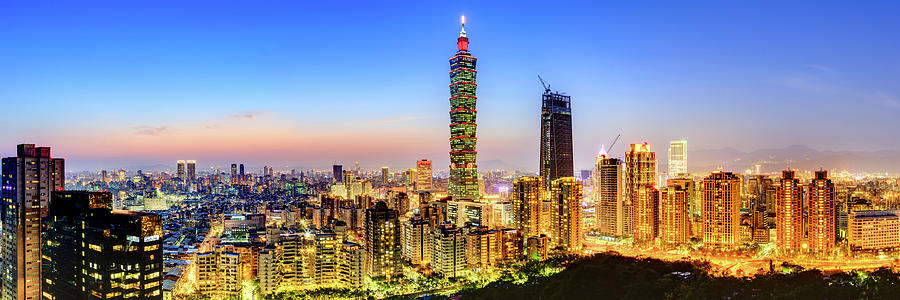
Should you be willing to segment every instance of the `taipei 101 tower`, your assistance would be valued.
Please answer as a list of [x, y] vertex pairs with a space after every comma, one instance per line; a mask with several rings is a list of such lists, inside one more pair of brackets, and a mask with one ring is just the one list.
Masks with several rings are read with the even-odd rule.
[[450, 120], [450, 177], [448, 191], [453, 200], [479, 200], [479, 193], [477, 179], [476, 148], [476, 100], [476, 58], [472, 56], [468, 50], [469, 41], [464, 26], [466, 18], [462, 17], [462, 29], [457, 41], [458, 51], [450, 60]]

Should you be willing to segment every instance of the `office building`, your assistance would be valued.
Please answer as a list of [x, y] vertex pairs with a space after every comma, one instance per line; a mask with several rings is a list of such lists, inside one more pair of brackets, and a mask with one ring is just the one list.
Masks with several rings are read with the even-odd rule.
[[512, 199], [513, 223], [516, 229], [520, 231], [525, 237], [537, 236], [541, 233], [540, 218], [543, 201], [542, 197], [543, 193], [543, 189], [540, 177], [535, 177], [522, 177], [514, 181], [513, 186]]
[[707, 176], [701, 183], [701, 199], [702, 207], [701, 211], [702, 235], [704, 246], [715, 248], [731, 248], [739, 245], [740, 239], [740, 207], [742, 179], [733, 173], [717, 171]]
[[477, 100], [476, 93], [476, 59], [468, 50], [469, 41], [463, 26], [457, 41], [458, 51], [450, 60], [450, 150], [450, 171], [448, 193], [455, 200], [479, 200], [479, 191], [477, 179], [476, 148], [476, 104]]
[[344, 181], [344, 172], [342, 166], [343, 165], [334, 164], [332, 168], [333, 172], [333, 179], [332, 183], [334, 184], [343, 183]]
[[185, 180], [186, 162], [185, 160], [178, 160], [176, 163], [176, 176], [179, 180], [183, 182]]
[[41, 299], [42, 224], [41, 218], [46, 216], [52, 193], [63, 190], [65, 186], [65, 177], [64, 160], [60, 158], [51, 158], [50, 147], [36, 147], [32, 144], [19, 144], [16, 157], [7, 157], [2, 159], [2, 205], [0, 209], [2, 216], [2, 244], [0, 250], [0, 276], [2, 276], [2, 299]]
[[644, 242], [652, 240], [658, 232], [658, 197], [654, 197], [657, 165], [655, 154], [651, 149], [649, 143], [631, 144], [629, 151], [625, 153], [624, 188], [624, 202], [625, 218], [623, 230], [625, 236], [634, 236], [636, 242]]
[[817, 252], [828, 252], [834, 247], [836, 240], [836, 225], [835, 194], [834, 185], [827, 175], [827, 171], [816, 171], [814, 179], [809, 183], [808, 190], [808, 232], [809, 250]]
[[770, 212], [775, 212], [775, 186], [771, 178], [765, 175], [753, 175], [748, 179], [747, 190], [749, 205], [749, 209], [751, 220], [752, 236], [753, 242], [761, 244], [768, 243], [770, 239], [769, 228], [772, 228], [775, 220], [769, 218]]
[[579, 253], [582, 248], [583, 241], [582, 220], [582, 207], [581, 205], [583, 197], [582, 184], [573, 177], [564, 177], [555, 180], [551, 183], [550, 202], [550, 237], [554, 248], [560, 247], [565, 251], [571, 253]]
[[680, 140], [670, 141], [668, 157], [668, 175], [674, 177], [679, 175], [688, 173], [687, 166], [687, 162], [686, 139], [682, 139]]
[[432, 162], [425, 159], [423, 159], [416, 162], [417, 167], [416, 170], [416, 190], [422, 192], [427, 191], [431, 191], [433, 187], [432, 184]]
[[787, 253], [793, 252], [801, 250], [804, 238], [803, 223], [803, 192], [799, 178], [795, 178], [795, 171], [783, 171], [781, 179], [776, 186], [776, 243], [778, 250]]
[[196, 181], [196, 161], [194, 160], [187, 160], [186, 163], [186, 178], [188, 182], [192, 182]]
[[365, 268], [366, 272], [369, 277], [384, 277], [388, 278], [398, 276], [402, 274], [402, 270], [400, 262], [401, 256], [401, 244], [400, 240], [402, 232], [399, 222], [399, 214], [397, 210], [389, 209], [384, 202], [378, 202], [373, 209], [369, 209], [366, 211], [364, 232], [365, 236]]
[[623, 224], [624, 218], [622, 184], [622, 161], [617, 158], [609, 157], [604, 150], [597, 157], [595, 163], [595, 169], [592, 175], [594, 183], [592, 187], [594, 195], [595, 209], [597, 216], [598, 229], [600, 234], [609, 237], [623, 237]]
[[892, 250], [900, 247], [900, 215], [897, 210], [857, 210], [850, 212], [848, 220], [848, 243], [851, 251], [868, 251], [872, 252], [884, 250]]
[[231, 168], [230, 179], [231, 185], [235, 185], [239, 182], [238, 181], [237, 164], [231, 164]]
[[381, 170], [381, 184], [384, 185], [388, 185], [389, 183], [389, 168], [387, 167], [382, 167]]
[[549, 191], [551, 183], [557, 179], [567, 177], [574, 177], [572, 134], [571, 97], [554, 92], [547, 88], [542, 95], [540, 164], [539, 175], [542, 179], [544, 191]]
[[112, 195], [105, 192], [66, 191], [53, 193], [45, 223], [46, 232], [43, 247], [43, 283], [44, 299], [162, 299], [162, 229], [160, 216], [148, 213], [112, 210]]

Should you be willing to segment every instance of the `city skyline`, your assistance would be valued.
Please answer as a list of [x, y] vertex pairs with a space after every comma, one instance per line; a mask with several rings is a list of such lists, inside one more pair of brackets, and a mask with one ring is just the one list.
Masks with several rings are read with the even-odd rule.
[[[32, 102], [48, 113], [25, 125], [17, 114], [3, 118], [0, 140], [8, 144], [28, 143], [51, 144], [71, 162], [69, 170], [93, 170], [137, 165], [170, 164], [176, 159], [195, 158], [201, 170], [242, 161], [251, 165], [324, 167], [335, 160], [346, 165], [360, 160], [366, 168], [412, 166], [417, 159], [428, 158], [446, 170], [446, 123], [446, 89], [435, 70], [447, 68], [434, 58], [453, 55], [446, 42], [457, 35], [458, 15], [467, 14], [475, 53], [488, 62], [481, 67], [479, 146], [480, 162], [495, 160], [536, 171], [540, 85], [535, 75], [542, 74], [554, 89], [572, 95], [575, 169], [589, 169], [599, 148], [621, 133], [622, 141], [610, 154], [620, 157], [626, 144], [647, 141], [660, 150], [670, 140], [688, 138], [692, 149], [734, 148], [751, 150], [800, 144], [823, 150], [900, 150], [897, 133], [865, 129], [897, 126], [896, 56], [896, 22], [890, 14], [896, 4], [846, 7], [822, 3], [806, 18], [792, 18], [807, 6], [752, 7], [690, 4], [669, 10], [596, 4], [562, 5], [544, 11], [537, 5], [464, 4], [454, 10], [429, 4], [361, 5], [349, 12], [325, 3], [315, 7], [279, 6], [278, 10], [251, 4], [212, 7], [208, 4], [164, 4], [152, 7], [135, 4], [118, 4], [102, 8], [82, 8], [76, 16], [67, 5], [13, 4], [0, 15], [0, 36], [19, 46], [0, 50], [0, 63], [8, 72], [0, 73], [0, 93], [12, 111], [27, 109]], [[545, 24], [530, 21], [540, 14], [566, 15], [572, 24]], [[405, 59], [402, 66], [381, 64], [370, 59], [388, 54]], [[535, 42], [549, 35], [558, 41], [535, 54]], [[649, 114], [646, 122], [628, 121], [640, 111]], [[693, 115], [708, 116], [708, 121], [676, 121]], [[14, 156], [13, 148], [2, 148], [0, 156]], [[251, 16], [235, 21], [238, 12], [249, 12]], [[767, 106], [790, 103], [775, 112]], [[771, 129], [792, 126], [790, 134]], [[378, 74], [392, 75], [386, 85]], [[252, 161], [263, 152], [267, 160]], [[765, 18], [766, 27], [752, 23]]]

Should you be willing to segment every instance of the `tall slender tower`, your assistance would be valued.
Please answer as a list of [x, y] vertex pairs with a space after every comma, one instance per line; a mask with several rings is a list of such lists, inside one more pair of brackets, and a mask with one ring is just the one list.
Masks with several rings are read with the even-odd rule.
[[658, 233], [658, 192], [654, 187], [656, 181], [657, 159], [649, 144], [645, 142], [641, 144], [631, 144], [631, 148], [625, 155], [624, 190], [625, 202], [624, 206], [626, 217], [624, 231], [626, 236], [634, 236], [636, 241], [648, 242], [655, 238]]
[[550, 185], [555, 179], [574, 176], [573, 164], [572, 121], [570, 101], [570, 96], [552, 92], [547, 87], [542, 96], [541, 131], [540, 166], [540, 176], [545, 190], [549, 190]]
[[476, 59], [468, 51], [468, 40], [464, 27], [465, 18], [463, 17], [462, 22], [463, 27], [458, 38], [458, 52], [450, 60], [450, 119], [450, 177], [448, 191], [450, 196], [455, 200], [477, 200], [479, 196], [477, 177], [476, 150], [476, 100]]
[[2, 216], [2, 242], [0, 246], [0, 276], [2, 276], [2, 299], [40, 299], [42, 286], [41, 272], [42, 268], [42, 217], [47, 217], [52, 192], [62, 191], [65, 186], [64, 160], [60, 158], [51, 158], [49, 147], [37, 147], [33, 144], [19, 144], [17, 148], [17, 156], [2, 158], [2, 205], [0, 209]]
[[597, 156], [593, 175], [596, 213], [599, 230], [602, 235], [614, 237], [619, 237], [623, 236], [623, 226], [622, 175], [623, 170], [621, 159], [609, 157], [605, 151], [601, 151], [601, 153]]
[[670, 142], [668, 157], [668, 175], [672, 177], [676, 177], [680, 174], [688, 173], [687, 166], [686, 139], [682, 139], [680, 140], [675, 140]]
[[815, 178], [809, 183], [808, 194], [808, 226], [809, 246], [812, 251], [823, 252], [829, 251], [834, 247], [835, 241], [835, 198], [834, 185], [831, 180], [827, 178], [827, 171], [815, 171]]
[[801, 247], [804, 234], [802, 228], [803, 217], [802, 212], [803, 205], [802, 201], [803, 195], [802, 187], [799, 179], [795, 177], [794, 171], [783, 171], [782, 177], [776, 188], [776, 242], [778, 250], [788, 253], [788, 252], [799, 251]]

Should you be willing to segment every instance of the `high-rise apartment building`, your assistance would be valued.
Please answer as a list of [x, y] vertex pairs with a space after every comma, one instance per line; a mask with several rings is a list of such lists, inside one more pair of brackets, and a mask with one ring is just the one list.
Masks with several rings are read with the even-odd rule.
[[518, 261], [521, 256], [521, 250], [522, 238], [518, 231], [514, 229], [490, 230], [484, 228], [480, 228], [469, 232], [466, 236], [466, 257], [469, 266], [475, 268], [486, 268], [495, 266], [504, 263], [508, 263]]
[[430, 263], [431, 255], [431, 239], [433, 228], [429, 220], [416, 216], [403, 223], [402, 246], [402, 257], [414, 265], [425, 266]]
[[240, 296], [243, 276], [242, 259], [240, 254], [219, 248], [209, 252], [197, 253], [196, 258], [196, 274], [198, 290], [205, 295], [227, 298]]
[[314, 237], [315, 247], [315, 283], [318, 285], [333, 285], [338, 283], [338, 252], [341, 241], [333, 231], [325, 229], [317, 232]]
[[363, 247], [355, 243], [344, 242], [339, 251], [338, 277], [340, 286], [352, 288], [359, 288], [363, 286], [364, 268], [364, 252]]
[[678, 244], [688, 242], [691, 236], [690, 217], [690, 203], [692, 192], [692, 185], [686, 184], [688, 182], [669, 179], [665, 188], [661, 189], [660, 198], [660, 237], [663, 243]]
[[570, 101], [572, 97], [553, 92], [548, 88], [542, 95], [540, 165], [540, 175], [545, 191], [549, 191], [551, 183], [558, 178], [574, 177], [573, 160], [572, 127], [572, 121]]
[[417, 167], [416, 170], [416, 178], [417, 176], [416, 185], [416, 191], [429, 191], [433, 189], [432, 182], [432, 162], [426, 159], [422, 159], [416, 162]]
[[778, 250], [787, 253], [801, 250], [804, 236], [803, 227], [803, 190], [799, 178], [796, 178], [794, 171], [783, 171], [782, 176], [776, 187], [776, 243]]
[[705, 246], [716, 248], [727, 248], [739, 245], [740, 239], [740, 207], [742, 178], [730, 172], [723, 172], [719, 171], [708, 175], [701, 183], [701, 208], [702, 236]]
[[476, 59], [468, 50], [469, 41], [465, 30], [464, 23], [457, 42], [458, 51], [450, 60], [450, 137], [450, 174], [448, 190], [449, 195], [455, 200], [479, 200], [479, 191], [477, 179], [476, 146], [476, 104], [477, 100], [476, 93]]
[[623, 226], [624, 217], [622, 183], [622, 162], [619, 158], [608, 157], [605, 152], [601, 152], [597, 157], [595, 163], [595, 169], [592, 176], [594, 181], [593, 188], [595, 207], [597, 218], [598, 228], [601, 235], [612, 237], [623, 237]]
[[513, 191], [511, 195], [512, 200], [513, 222], [514, 226], [518, 230], [526, 237], [537, 236], [541, 234], [540, 216], [543, 202], [542, 198], [543, 190], [540, 177], [530, 177], [522, 177], [514, 181], [513, 186]]
[[378, 202], [373, 209], [369, 209], [366, 211], [364, 232], [365, 236], [365, 266], [366, 274], [371, 277], [376, 277], [383, 276], [388, 278], [401, 275], [402, 271], [400, 262], [401, 256], [401, 244], [400, 239], [402, 234], [399, 222], [399, 212], [393, 209], [389, 209], [384, 202]]
[[60, 158], [51, 158], [50, 147], [36, 147], [32, 144], [19, 144], [17, 148], [17, 156], [2, 158], [2, 184], [0, 214], [2, 214], [2, 242], [0, 250], [0, 276], [2, 280], [2, 299], [41, 299], [42, 224], [41, 218], [46, 216], [52, 193], [63, 190], [65, 186], [64, 160]]
[[457, 277], [464, 271], [467, 265], [466, 254], [466, 238], [465, 234], [461, 228], [457, 227], [451, 223], [447, 222], [434, 230], [431, 241], [431, 266], [434, 271], [442, 274], [447, 277]]
[[657, 159], [649, 144], [645, 142], [641, 144], [631, 144], [629, 151], [625, 155], [624, 188], [624, 208], [626, 217], [623, 228], [624, 234], [628, 236], [634, 236], [635, 240], [644, 242], [654, 239], [658, 231], [658, 197], [654, 197], [654, 186], [656, 181]]
[[162, 255], [162, 228], [160, 216], [148, 213], [112, 210], [112, 195], [105, 192], [64, 191], [52, 193], [48, 215], [45, 219], [46, 231], [43, 247], [43, 283], [44, 299], [98, 299], [95, 295], [101, 295], [103, 299], [162, 299], [163, 262]]
[[809, 249], [818, 252], [826, 252], [831, 250], [835, 246], [836, 238], [835, 187], [827, 175], [827, 171], [816, 171], [814, 179], [809, 183], [808, 190], [808, 231]]
[[281, 282], [282, 277], [281, 258], [280, 254], [274, 245], [269, 245], [261, 250], [258, 255], [258, 275], [260, 291], [260, 294], [265, 295], [272, 294], [276, 292]]
[[583, 240], [582, 217], [582, 207], [581, 207], [583, 196], [582, 183], [573, 177], [563, 177], [555, 180], [551, 183], [550, 200], [550, 237], [554, 247], [561, 247], [566, 251], [570, 253], [578, 253], [582, 248]]
[[680, 174], [684, 174], [688, 173], [687, 166], [687, 162], [686, 139], [682, 139], [680, 140], [670, 141], [668, 156], [668, 175], [672, 177], [678, 176]]

